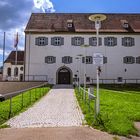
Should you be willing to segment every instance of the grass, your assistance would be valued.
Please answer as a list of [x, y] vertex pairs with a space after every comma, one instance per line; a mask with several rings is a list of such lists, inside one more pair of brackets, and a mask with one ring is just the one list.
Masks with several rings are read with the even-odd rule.
[[[75, 90], [78, 101], [85, 116], [85, 118], [87, 122], [87, 124], [101, 130], [106, 131], [110, 133], [120, 135], [127, 136], [127, 137], [131, 135], [137, 135], [137, 131], [135, 127], [134, 126], [134, 122], [136, 121], [140, 121], [140, 88], [139, 86], [131, 85], [101, 85], [100, 92], [100, 114], [98, 115], [96, 120], [95, 121], [94, 114], [94, 101], [92, 100], [90, 104], [90, 112], [89, 109], [89, 104], [85, 104], [82, 99], [78, 94], [78, 89]], [[94, 89], [94, 93], [96, 93], [96, 89]]]
[[[48, 87], [44, 87], [33, 89], [24, 93], [23, 96], [23, 107], [22, 104], [22, 96], [21, 94], [13, 98], [12, 99], [12, 112], [10, 116], [11, 117], [12, 117], [26, 110], [31, 106], [38, 100], [47, 93], [48, 93], [48, 92], [50, 89], [49, 85]], [[8, 127], [8, 126], [4, 124], [4, 126], [3, 123], [5, 123], [9, 118], [9, 104], [10, 100], [7, 100], [3, 102], [0, 102], [0, 128]], [[44, 88], [44, 90], [42, 89]]]

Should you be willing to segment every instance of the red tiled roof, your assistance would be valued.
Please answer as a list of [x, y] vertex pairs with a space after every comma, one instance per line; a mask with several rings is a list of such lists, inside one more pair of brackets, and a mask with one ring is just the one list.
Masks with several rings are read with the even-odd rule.
[[[31, 32], [38, 33], [44, 32], [45, 33], [65, 32], [75, 32], [77, 33], [84, 32], [88, 33], [87, 32], [91, 33], [95, 32], [94, 22], [90, 21], [88, 18], [89, 16], [93, 14], [93, 13], [51, 13], [33, 13], [31, 16], [29, 21], [25, 30], [25, 33]], [[140, 14], [104, 14], [108, 17], [107, 18], [106, 20], [102, 22], [102, 26], [100, 30], [100, 32], [110, 32], [127, 33], [127, 32], [131, 33], [135, 32], [136, 33], [140, 33]], [[67, 26], [67, 22], [68, 20], [72, 20], [73, 22], [73, 30], [69, 30]], [[127, 21], [129, 25], [129, 29], [125, 29], [122, 25], [122, 21]]]
[[[4, 63], [10, 63], [14, 65], [15, 63], [16, 51], [12, 51], [7, 58]], [[23, 65], [24, 63], [24, 51], [17, 51], [17, 65]]]

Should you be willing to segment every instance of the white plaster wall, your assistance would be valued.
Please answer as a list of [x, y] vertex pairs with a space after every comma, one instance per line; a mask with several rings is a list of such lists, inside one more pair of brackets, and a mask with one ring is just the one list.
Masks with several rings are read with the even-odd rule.
[[[62, 57], [65, 56], [71, 56], [73, 59], [73, 63], [65, 65], [71, 69], [73, 73], [73, 75], [77, 74], [77, 69], [80, 65], [80, 63], [75, 59], [79, 53], [85, 55], [85, 51], [87, 56], [91, 56], [94, 54], [92, 53], [100, 52], [105, 56], [108, 58], [107, 64], [102, 65], [102, 72], [100, 78], [103, 79], [117, 79], [118, 77], [122, 77], [125, 79], [140, 79], [140, 64], [124, 64], [123, 61], [123, 57], [127, 56], [131, 56], [135, 57], [140, 56], [140, 35], [120, 35], [116, 34], [106, 35], [99, 35], [102, 39], [102, 46], [97, 47], [91, 46], [87, 48], [86, 49], [79, 46], [72, 46], [71, 43], [71, 38], [77, 36], [84, 37], [85, 42], [83, 43], [85, 44], [89, 44], [89, 38], [95, 36], [93, 37], [97, 37], [95, 35], [91, 35], [79, 34], [75, 35], [69, 34], [57, 34], [59, 35], [53, 34], [33, 34], [29, 35], [26, 35], [26, 60], [25, 71], [25, 75], [46, 75], [49, 77], [47, 77], [49, 81], [50, 82], [54, 84], [56, 83], [56, 72], [60, 67], [65, 66], [62, 62]], [[120, 44], [122, 44], [121, 39], [124, 37], [134, 37], [135, 39], [135, 46], [129, 47], [125, 47]], [[96, 69], [95, 65], [91, 64], [87, 64], [86, 67], [87, 76], [91, 77], [91, 79], [96, 79]], [[117, 46], [112, 47], [104, 46], [104, 37], [112, 37], [117, 37]], [[51, 37], [56, 37], [54, 36], [59, 36], [64, 37], [64, 45], [62, 46], [52, 46], [51, 43]], [[44, 46], [36, 46], [35, 43], [35, 37], [45, 36], [48, 37], [48, 45]], [[56, 56], [56, 63], [52, 64], [46, 64], [45, 61], [45, 56]], [[82, 62], [81, 65], [81, 82], [83, 83], [84, 64]], [[32, 76], [28, 77], [26, 76], [26, 80], [32, 80]], [[38, 80], [43, 80], [43, 76], [38, 76]], [[126, 73], [125, 69], [127, 69]]]
[[[15, 66], [16, 65], [11, 65], [11, 63], [6, 63], [5, 62], [4, 67], [3, 80], [13, 81], [14, 80], [18, 80], [19, 82], [20, 78], [20, 74], [24, 74], [24, 71], [21, 71], [20, 68], [23, 67], [24, 69], [24, 66], [23, 65], [19, 65]], [[18, 67], [18, 76], [15, 77], [14, 74], [14, 68], [17, 67]], [[8, 76], [7, 74], [7, 70], [10, 66], [11, 70], [11, 76]]]

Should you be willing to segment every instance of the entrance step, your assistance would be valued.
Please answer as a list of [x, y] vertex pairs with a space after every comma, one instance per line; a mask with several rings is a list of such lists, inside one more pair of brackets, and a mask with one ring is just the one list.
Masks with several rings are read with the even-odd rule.
[[53, 88], [54, 89], [73, 89], [73, 85], [68, 85], [70, 84], [66, 85], [68, 84], [56, 84], [58, 85], [54, 85]]

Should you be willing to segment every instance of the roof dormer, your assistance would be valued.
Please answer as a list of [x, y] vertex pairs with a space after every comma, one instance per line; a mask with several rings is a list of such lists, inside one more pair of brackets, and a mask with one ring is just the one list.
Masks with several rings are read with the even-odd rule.
[[129, 24], [127, 20], [121, 20], [122, 27], [125, 29], [128, 29], [129, 28]]
[[67, 28], [72, 28], [73, 26], [73, 20], [67, 20]]

